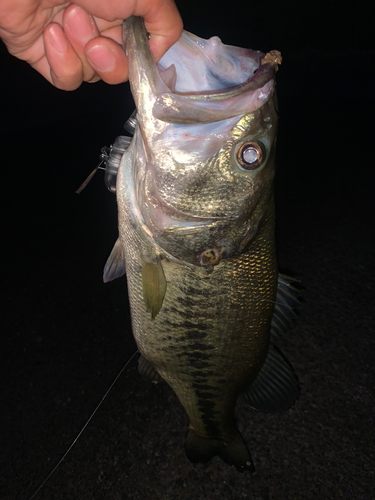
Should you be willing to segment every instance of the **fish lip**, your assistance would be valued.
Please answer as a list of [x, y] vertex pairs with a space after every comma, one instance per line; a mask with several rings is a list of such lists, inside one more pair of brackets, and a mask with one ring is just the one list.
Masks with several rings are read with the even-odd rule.
[[231, 93], [239, 94], [250, 91], [254, 91], [264, 86], [269, 81], [274, 78], [275, 72], [275, 66], [268, 62], [262, 64], [261, 59], [265, 59], [266, 55], [260, 52], [257, 61], [259, 66], [249, 78], [243, 82], [237, 85], [223, 89], [200, 91], [184, 92], [174, 91], [173, 94], [188, 97], [193, 100], [202, 100], [206, 101], [226, 99], [228, 98], [228, 94], [233, 94]]
[[[163, 203], [163, 207], [159, 205], [157, 211], [163, 215], [167, 215], [167, 223], [163, 224], [158, 223], [155, 219], [155, 217], [150, 217], [153, 226], [157, 231], [157, 232], [165, 235], [176, 232], [183, 233], [190, 233], [199, 229], [203, 226], [209, 226], [211, 227], [218, 224], [223, 221], [235, 220], [235, 217], [201, 217], [188, 214], [171, 209], [173, 216], [172, 216], [164, 211], [167, 205]], [[178, 218], [175, 217], [178, 213]]]
[[210, 123], [253, 112], [267, 102], [272, 95], [275, 83], [275, 74], [282, 59], [279, 51], [271, 51], [265, 55], [257, 52], [256, 62], [258, 67], [249, 78], [240, 84], [223, 89], [185, 92], [172, 90], [156, 93], [152, 109], [152, 114], [156, 119], [169, 123]]

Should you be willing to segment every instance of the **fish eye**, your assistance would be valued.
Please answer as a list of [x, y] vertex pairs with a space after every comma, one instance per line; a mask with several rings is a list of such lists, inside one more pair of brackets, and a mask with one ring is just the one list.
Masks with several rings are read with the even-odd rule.
[[254, 141], [247, 141], [240, 146], [237, 150], [236, 154], [237, 160], [240, 166], [246, 170], [253, 170], [257, 168], [262, 162], [264, 156], [263, 149], [261, 143]]

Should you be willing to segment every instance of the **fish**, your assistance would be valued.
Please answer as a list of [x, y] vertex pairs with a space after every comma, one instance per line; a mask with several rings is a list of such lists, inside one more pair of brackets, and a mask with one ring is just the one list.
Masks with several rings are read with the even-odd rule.
[[241, 471], [254, 471], [254, 461], [235, 423], [234, 408], [241, 393], [250, 408], [265, 412], [283, 411], [293, 406], [298, 396], [298, 383], [293, 370], [276, 346], [276, 338], [290, 327], [298, 301], [299, 291], [293, 279], [279, 273], [276, 259], [274, 199], [275, 151], [278, 118], [276, 109], [275, 74], [282, 59], [278, 50], [265, 53], [223, 44], [217, 36], [205, 40], [186, 31], [157, 64], [150, 53], [148, 37], [142, 17], [132, 17], [124, 21], [123, 40], [129, 63], [129, 81], [137, 112], [137, 124], [131, 143], [121, 158], [116, 183], [119, 237], [105, 267], [104, 281], [110, 281], [126, 273], [133, 333], [140, 355], [138, 366], [140, 374], [155, 382], [165, 381], [172, 389], [184, 408], [190, 420], [185, 443], [186, 456], [193, 463], [205, 463], [218, 456]]

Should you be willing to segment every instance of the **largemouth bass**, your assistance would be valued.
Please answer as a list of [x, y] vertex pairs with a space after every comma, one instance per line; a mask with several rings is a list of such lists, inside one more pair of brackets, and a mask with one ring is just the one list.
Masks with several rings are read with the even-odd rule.
[[278, 275], [274, 236], [274, 200], [273, 189], [277, 119], [275, 108], [275, 72], [282, 59], [276, 50], [267, 54], [225, 45], [216, 37], [205, 40], [186, 32], [157, 65], [152, 58], [142, 18], [133, 17], [124, 22], [124, 45], [129, 61], [129, 79], [136, 106], [138, 123], [131, 144], [121, 159], [116, 186], [119, 217], [119, 238], [108, 260], [104, 275], [105, 282], [115, 278], [126, 270], [134, 336], [140, 352], [139, 371], [152, 379], [166, 381], [174, 391], [188, 414], [190, 422], [185, 445], [188, 458], [193, 462], [206, 462], [216, 455], [239, 470], [253, 470], [253, 460], [235, 424], [234, 409], [239, 393], [244, 392], [250, 407], [263, 411], [281, 411], [293, 405], [298, 395], [297, 383], [292, 370], [273, 346], [273, 339], [277, 331], [283, 331], [290, 320], [298, 293], [288, 278]]

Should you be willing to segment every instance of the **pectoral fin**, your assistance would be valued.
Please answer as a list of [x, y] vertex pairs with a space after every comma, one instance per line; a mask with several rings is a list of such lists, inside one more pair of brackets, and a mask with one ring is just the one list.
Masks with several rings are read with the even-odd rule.
[[103, 273], [103, 279], [104, 283], [111, 281], [124, 275], [126, 271], [125, 266], [125, 257], [123, 248], [119, 238], [118, 238], [105, 265]]
[[155, 319], [162, 306], [167, 287], [167, 284], [160, 258], [158, 258], [150, 262], [142, 261], [142, 281], [144, 302], [147, 310], [151, 312], [151, 319]]

